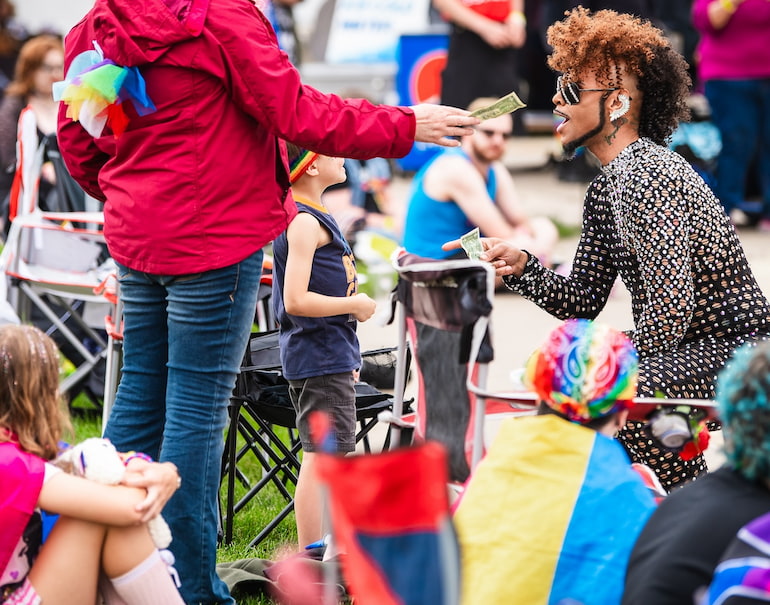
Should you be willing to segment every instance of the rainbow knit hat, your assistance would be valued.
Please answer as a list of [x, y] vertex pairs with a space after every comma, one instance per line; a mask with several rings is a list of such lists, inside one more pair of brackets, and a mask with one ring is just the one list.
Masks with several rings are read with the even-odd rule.
[[545, 343], [530, 356], [525, 369], [524, 384], [534, 391], [545, 404], [574, 422], [583, 423], [632, 407], [635, 395], [638, 375], [638, 355], [630, 339], [622, 333], [608, 326], [583, 319], [573, 319], [566, 322], [551, 332]]

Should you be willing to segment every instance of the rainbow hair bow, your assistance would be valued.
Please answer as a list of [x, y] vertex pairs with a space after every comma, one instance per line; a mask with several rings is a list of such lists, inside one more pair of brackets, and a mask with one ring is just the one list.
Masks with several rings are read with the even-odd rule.
[[123, 67], [104, 57], [102, 50], [94, 40], [95, 50], [86, 51], [76, 56], [71, 64], [64, 81], [54, 83], [53, 93], [55, 101], [63, 101], [67, 106], [67, 117], [82, 124], [85, 130], [93, 137], [100, 137], [108, 125], [117, 139], [126, 129], [129, 119], [124, 110], [124, 102], [130, 101], [138, 115], [144, 116], [157, 110], [147, 94], [144, 80], [137, 67]]

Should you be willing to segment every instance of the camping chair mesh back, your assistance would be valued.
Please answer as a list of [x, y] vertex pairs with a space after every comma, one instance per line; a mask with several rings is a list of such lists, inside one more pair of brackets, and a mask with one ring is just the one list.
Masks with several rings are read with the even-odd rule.
[[449, 452], [450, 480], [463, 483], [483, 453], [484, 406], [467, 387], [467, 381], [485, 386], [489, 363], [493, 357], [489, 325], [494, 289], [494, 272], [488, 264], [469, 260], [434, 261], [403, 253], [396, 258], [398, 282], [394, 295], [398, 315], [399, 349], [393, 414], [396, 425], [403, 424], [400, 420], [403, 412], [399, 395], [403, 390], [406, 367], [407, 333], [417, 372], [418, 388], [414, 422], [415, 438], [419, 440], [435, 440], [442, 443]]
[[[277, 331], [252, 334], [229, 406], [230, 419], [222, 466], [222, 527], [224, 543], [230, 543], [232, 539], [234, 516], [257, 498], [268, 495], [263, 489], [272, 486], [286, 503], [280, 512], [268, 521], [252, 540], [250, 546], [255, 546], [277, 528], [293, 509], [293, 489], [296, 485], [299, 471], [301, 446], [296, 430], [296, 416], [288, 392], [288, 383], [282, 375]], [[360, 443], [365, 452], [372, 451], [371, 434], [378, 422], [378, 413], [392, 409], [392, 400], [389, 395], [364, 382], [358, 382], [356, 386], [356, 417], [358, 424], [355, 443]], [[381, 357], [386, 350], [380, 349], [371, 352], [372, 356]], [[387, 449], [390, 443], [387, 432], [381, 447]], [[361, 355], [366, 360], [370, 353], [365, 352]]]
[[72, 398], [87, 386], [92, 400], [104, 398], [104, 364], [108, 349], [108, 339], [103, 327], [105, 315], [110, 312], [111, 304], [95, 292], [105, 278], [114, 271], [114, 265], [108, 255], [101, 228], [103, 217], [101, 213], [45, 213], [38, 212], [17, 216], [12, 223], [0, 263], [8, 279], [8, 300], [21, 321], [35, 324], [54, 338], [63, 354], [73, 363], [76, 369], [62, 381], [61, 389]]
[[426, 442], [413, 447], [403, 448], [366, 456], [341, 456], [323, 453], [319, 455], [317, 467], [320, 478], [326, 487], [334, 545], [346, 554], [341, 559], [342, 575], [355, 603], [385, 605], [458, 605], [460, 590], [460, 552], [451, 518], [447, 488], [447, 464], [445, 449], [437, 442]]

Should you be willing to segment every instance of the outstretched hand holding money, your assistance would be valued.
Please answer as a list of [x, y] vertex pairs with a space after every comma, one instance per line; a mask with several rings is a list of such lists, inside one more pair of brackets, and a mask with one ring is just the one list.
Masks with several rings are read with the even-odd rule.
[[[499, 277], [510, 275], [520, 276], [523, 272], [528, 257], [528, 253], [518, 248], [508, 241], [500, 238], [478, 238], [474, 233], [475, 229], [460, 238], [446, 242], [442, 246], [442, 250], [455, 250], [462, 247], [471, 259], [475, 251], [476, 241], [480, 249], [480, 255], [475, 258], [489, 263], [495, 268], [495, 274]], [[467, 238], [467, 242], [462, 241]]]

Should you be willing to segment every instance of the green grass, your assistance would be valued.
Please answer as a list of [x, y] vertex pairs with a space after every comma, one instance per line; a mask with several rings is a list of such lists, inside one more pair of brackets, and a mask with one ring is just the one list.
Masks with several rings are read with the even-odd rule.
[[[285, 501], [274, 486], [265, 489], [234, 517], [233, 540], [231, 544], [219, 546], [217, 562], [225, 562], [254, 557], [274, 560], [279, 557], [288, 544], [296, 544], [297, 537], [293, 512], [289, 514], [273, 532], [256, 548], [251, 548], [247, 545], [259, 532], [285, 505]], [[86, 397], [80, 396], [72, 404], [72, 418], [76, 443], [90, 437], [101, 436], [101, 414]], [[246, 457], [237, 465], [251, 480], [255, 480], [261, 473], [261, 468], [255, 460]], [[249, 597], [234, 595], [240, 605], [270, 605], [276, 602], [265, 595]], [[239, 497], [245, 492], [246, 488], [237, 483], [236, 496]]]
[[550, 217], [557, 229], [560, 239], [574, 237], [580, 234], [583, 225], [563, 222], [557, 217]]

